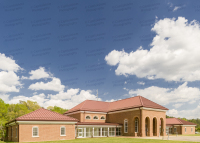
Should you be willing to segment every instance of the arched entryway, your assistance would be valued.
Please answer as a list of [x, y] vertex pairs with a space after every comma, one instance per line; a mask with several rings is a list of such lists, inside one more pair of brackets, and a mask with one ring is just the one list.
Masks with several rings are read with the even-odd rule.
[[153, 136], [157, 136], [157, 118], [155, 116], [153, 119]]
[[146, 136], [150, 136], [150, 119], [151, 118], [147, 117], [145, 119], [145, 134]]
[[160, 136], [163, 136], [164, 134], [164, 122], [163, 118], [160, 118]]
[[139, 119], [140, 118], [136, 117], [134, 119], [134, 130], [135, 136], [140, 136], [139, 134], [140, 130], [139, 132], [140, 129], [139, 128], [140, 123], [139, 125]]

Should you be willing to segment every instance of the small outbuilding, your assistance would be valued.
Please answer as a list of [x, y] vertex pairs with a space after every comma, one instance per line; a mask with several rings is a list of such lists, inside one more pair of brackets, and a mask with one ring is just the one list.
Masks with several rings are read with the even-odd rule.
[[6, 141], [23, 142], [36, 142], [45, 141], [64, 140], [68, 140], [75, 139], [75, 125], [78, 121], [77, 119], [54, 112], [43, 108], [34, 111], [28, 114], [24, 115], [6, 123], [6, 128], [7, 132]]
[[166, 121], [166, 129], [169, 134], [179, 134], [183, 135], [190, 134], [195, 134], [195, 126], [197, 125], [191, 122], [186, 121], [181, 119], [175, 118], [167, 118]]

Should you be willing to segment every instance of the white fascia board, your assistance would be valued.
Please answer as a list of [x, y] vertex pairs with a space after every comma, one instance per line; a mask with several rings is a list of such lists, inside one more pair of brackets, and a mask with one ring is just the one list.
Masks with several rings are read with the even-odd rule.
[[55, 121], [17, 121], [18, 124], [75, 124], [78, 122], [69, 122]]
[[152, 108], [141, 107], [141, 109], [146, 110], [158, 111], [163, 112], [167, 112], [167, 110], [158, 109]]
[[197, 125], [182, 125], [180, 126], [187, 127], [195, 127]]
[[115, 126], [117, 125], [77, 125], [75, 126], [79, 128], [80, 126], [80, 128], [83, 127], [123, 127], [120, 125]]
[[116, 113], [127, 112], [137, 110], [139, 110], [139, 108], [132, 108], [134, 109], [130, 109], [118, 111], [108, 112], [108, 114], [112, 114]]

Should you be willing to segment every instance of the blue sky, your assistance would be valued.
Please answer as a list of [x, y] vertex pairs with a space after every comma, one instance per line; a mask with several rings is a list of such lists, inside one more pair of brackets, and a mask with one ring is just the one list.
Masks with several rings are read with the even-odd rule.
[[99, 94], [99, 100], [106, 101], [113, 101], [139, 95], [143, 96], [170, 109], [166, 114], [178, 117], [199, 118], [200, 100], [200, 84], [199, 43], [200, 33], [199, 26], [200, 2], [196, 0], [190, 1], [180, 0], [173, 1], [167, 0], [163, 1], [155, 0], [150, 1], [146, 0], [124, 1], [115, 0], [105, 1], [80, 0], [62, 1], [54, 1], [50, 0], [42, 1], [13, 1], [15, 0], [8, 1], [2, 0], [0, 3], [0, 15], [1, 19], [0, 28], [0, 96], [6, 103], [17, 103], [21, 100], [33, 100], [38, 102], [41, 106], [45, 107], [54, 105], [69, 109], [86, 99], [96, 100], [96, 91], [98, 88]]

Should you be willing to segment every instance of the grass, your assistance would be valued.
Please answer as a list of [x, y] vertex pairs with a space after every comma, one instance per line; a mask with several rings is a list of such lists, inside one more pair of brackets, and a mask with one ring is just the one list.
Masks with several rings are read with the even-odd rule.
[[[195, 142], [177, 141], [172, 141], [164, 140], [148, 139], [141, 139], [131, 138], [115, 137], [110, 137], [108, 138], [89, 138], [81, 139], [69, 140], [57, 141], [53, 141], [37, 142], [40, 143], [193, 143]], [[0, 141], [0, 143], [6, 143], [8, 142], [4, 142]]]

